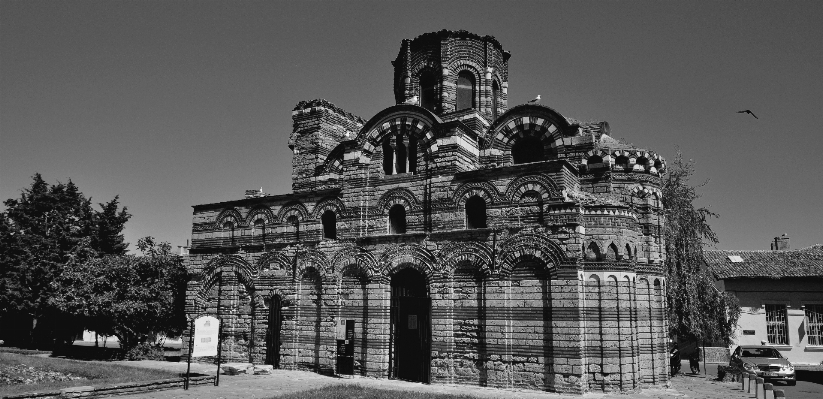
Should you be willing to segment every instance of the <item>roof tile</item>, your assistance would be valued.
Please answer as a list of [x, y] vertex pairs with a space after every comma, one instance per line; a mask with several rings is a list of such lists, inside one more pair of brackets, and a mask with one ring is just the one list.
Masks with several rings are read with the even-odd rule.
[[[723, 250], [704, 250], [704, 260], [709, 269], [717, 279], [741, 278], [746, 277], [784, 278], [789, 277], [823, 277], [823, 245], [818, 244], [807, 248], [793, 250], [771, 251], [745, 251]], [[733, 262], [729, 256], [739, 256], [743, 262]]]

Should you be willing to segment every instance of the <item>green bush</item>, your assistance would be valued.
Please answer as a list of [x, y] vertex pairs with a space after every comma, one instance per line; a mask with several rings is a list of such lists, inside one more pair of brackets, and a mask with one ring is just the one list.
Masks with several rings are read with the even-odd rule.
[[126, 352], [125, 357], [128, 360], [165, 360], [164, 355], [164, 351], [162, 347], [148, 343], [141, 343]]

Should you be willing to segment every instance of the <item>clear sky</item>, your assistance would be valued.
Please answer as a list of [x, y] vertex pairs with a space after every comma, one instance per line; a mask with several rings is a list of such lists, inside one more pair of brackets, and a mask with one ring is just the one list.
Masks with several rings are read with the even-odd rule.
[[[260, 189], [275, 195], [290, 192], [291, 153], [287, 149], [292, 109], [298, 101], [322, 98], [366, 119], [393, 104], [392, 64], [402, 40], [445, 28], [495, 36], [511, 55], [509, 73], [509, 107], [542, 95], [543, 103], [576, 120], [608, 120], [613, 136], [673, 158], [678, 149], [697, 164], [696, 184], [709, 179], [699, 203], [721, 215], [711, 222], [720, 239], [719, 249], [768, 249], [771, 238], [786, 232], [794, 249], [823, 242], [823, 137], [823, 1], [668, 1], [416, 2], [90, 1], [50, 2], [0, 0], [0, 200], [18, 196], [37, 171], [50, 183], [72, 179], [84, 193], [101, 203], [118, 194], [133, 215], [124, 232], [133, 249], [138, 238], [149, 235], [180, 246], [190, 237], [192, 205], [242, 198], [245, 189]], [[751, 109], [759, 119], [735, 111]]]

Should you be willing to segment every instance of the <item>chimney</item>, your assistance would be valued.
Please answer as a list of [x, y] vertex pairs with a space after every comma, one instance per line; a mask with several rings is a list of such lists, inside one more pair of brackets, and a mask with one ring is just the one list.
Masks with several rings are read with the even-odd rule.
[[771, 245], [771, 250], [790, 250], [790, 241], [789, 243], [790, 238], [785, 233], [780, 236], [774, 238], [774, 242]]

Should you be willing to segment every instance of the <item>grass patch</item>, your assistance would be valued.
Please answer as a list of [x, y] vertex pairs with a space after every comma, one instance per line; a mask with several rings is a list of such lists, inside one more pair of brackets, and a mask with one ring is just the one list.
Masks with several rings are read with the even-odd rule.
[[19, 348], [13, 347], [0, 347], [0, 352], [5, 353], [12, 353], [28, 355], [39, 354], [49, 354], [52, 352], [50, 351], [36, 350]]
[[41, 382], [33, 384], [19, 384], [7, 385], [0, 383], [0, 396], [10, 395], [28, 392], [47, 392], [75, 386], [103, 386], [133, 382], [160, 380], [179, 377], [179, 375], [172, 372], [96, 362], [88, 362], [55, 358], [31, 356], [0, 352], [0, 378], [5, 374], [19, 374], [20, 365], [32, 367], [38, 372], [50, 373], [54, 372], [83, 378], [78, 380], [66, 381]]
[[341, 384], [339, 385], [333, 385], [320, 388], [272, 397], [268, 399], [477, 399], [476, 397], [465, 395], [438, 394], [427, 392], [416, 392], [368, 388], [359, 385]]

